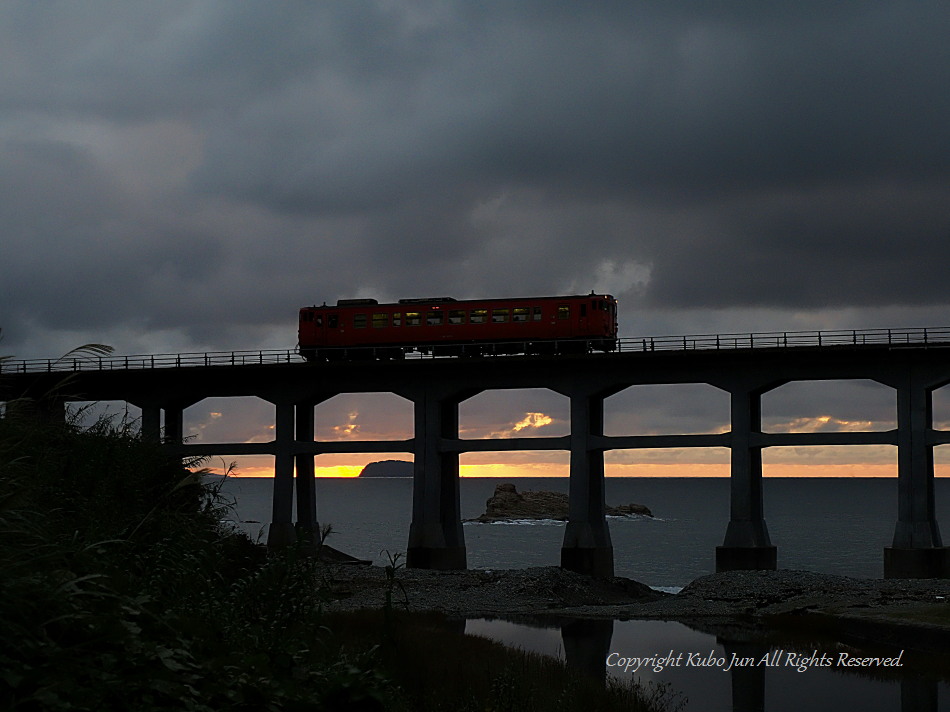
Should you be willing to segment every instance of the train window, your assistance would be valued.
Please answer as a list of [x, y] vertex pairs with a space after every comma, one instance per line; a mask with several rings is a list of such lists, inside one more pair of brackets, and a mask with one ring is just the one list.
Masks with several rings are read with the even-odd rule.
[[372, 318], [372, 326], [375, 328], [384, 328], [389, 326], [389, 313], [373, 313]]
[[314, 315], [314, 319], [315, 325], [318, 328], [322, 328], [323, 324], [323, 319], [322, 315]]
[[399, 327], [402, 323], [402, 317], [401, 312], [394, 312], [392, 316], [393, 316], [392, 322], [394, 327]]
[[570, 305], [559, 305], [557, 309], [557, 319], [561, 320], [565, 320], [570, 318]]
[[421, 312], [406, 312], [406, 322], [407, 326], [418, 326], [422, 324], [421, 317]]
[[327, 318], [327, 322], [328, 328], [334, 329], [338, 328], [338, 314], [330, 314]]
[[465, 323], [465, 310], [451, 310], [448, 314], [448, 323], [454, 325], [460, 325]]
[[512, 321], [517, 322], [524, 322], [528, 321], [529, 308], [525, 307], [520, 307], [512, 309]]
[[509, 319], [509, 309], [505, 308], [498, 308], [492, 310], [492, 323], [506, 323]]
[[539, 306], [533, 306], [532, 309], [532, 321], [541, 321], [542, 317], [542, 308]]
[[582, 317], [586, 317], [587, 313], [587, 305], [585, 304], [581, 304], [580, 307], [580, 316]]
[[313, 312], [303, 312], [302, 315], [302, 321], [313, 321], [314, 316]]
[[443, 321], [443, 312], [439, 311], [428, 311], [426, 317], [426, 324], [429, 326], [438, 326], [442, 325]]
[[367, 324], [367, 314], [355, 314], [353, 318], [353, 328], [365, 328]]
[[470, 313], [470, 324], [481, 324], [486, 323], [488, 310], [486, 309], [473, 309]]

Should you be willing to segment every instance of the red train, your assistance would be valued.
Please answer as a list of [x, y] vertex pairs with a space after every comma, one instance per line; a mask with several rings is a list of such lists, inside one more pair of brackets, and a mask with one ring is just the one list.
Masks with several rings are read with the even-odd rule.
[[582, 353], [590, 349], [609, 351], [617, 346], [617, 301], [610, 295], [592, 293], [588, 295], [478, 300], [456, 300], [449, 297], [401, 300], [397, 303], [380, 304], [374, 299], [339, 300], [335, 306], [303, 307], [299, 313], [299, 349], [302, 356], [311, 361], [365, 358], [398, 359], [413, 351], [438, 355], [473, 355], [531, 353]]

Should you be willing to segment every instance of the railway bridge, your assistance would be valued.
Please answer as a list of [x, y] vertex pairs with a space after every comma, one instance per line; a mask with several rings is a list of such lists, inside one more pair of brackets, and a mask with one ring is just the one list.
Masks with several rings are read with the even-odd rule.
[[[142, 436], [163, 442], [180, 456], [268, 454], [275, 458], [272, 520], [267, 545], [278, 548], [318, 532], [314, 456], [323, 453], [407, 452], [414, 456], [413, 508], [407, 551], [407, 566], [456, 570], [467, 566], [459, 501], [459, 454], [472, 451], [561, 450], [570, 451], [569, 514], [561, 554], [562, 567], [599, 576], [613, 575], [613, 551], [605, 512], [604, 453], [613, 449], [722, 446], [731, 449], [731, 516], [716, 555], [716, 569], [775, 569], [777, 558], [763, 515], [762, 450], [774, 446], [885, 444], [897, 447], [897, 518], [892, 545], [883, 549], [885, 577], [950, 577], [950, 548], [943, 546], [935, 513], [933, 446], [950, 442], [950, 432], [933, 429], [932, 391], [950, 382], [950, 332], [950, 328], [662, 337], [621, 340], [616, 352], [556, 355], [374, 360], [372, 350], [351, 350], [344, 359], [323, 364], [306, 363], [290, 350], [17, 361], [0, 362], [4, 396], [57, 393], [45, 401], [47, 417], [63, 418], [67, 401], [125, 401], [141, 408]], [[897, 429], [869, 432], [766, 433], [762, 431], [761, 396], [790, 381], [869, 379], [895, 390]], [[635, 384], [709, 384], [730, 394], [731, 429], [724, 433], [608, 436], [604, 435], [604, 398]], [[458, 404], [485, 390], [547, 387], [570, 400], [570, 435], [497, 440], [460, 438]], [[392, 392], [413, 402], [414, 436], [404, 440], [344, 442], [314, 441], [314, 406], [340, 393]], [[257, 396], [275, 406], [275, 439], [261, 443], [189, 444], [183, 441], [183, 409], [207, 397]], [[57, 388], [68, 372], [68, 386]]]

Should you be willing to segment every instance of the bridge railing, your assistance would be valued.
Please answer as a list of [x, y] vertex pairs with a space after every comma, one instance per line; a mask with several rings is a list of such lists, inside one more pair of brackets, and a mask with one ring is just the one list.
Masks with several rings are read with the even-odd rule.
[[96, 371], [204, 366], [230, 366], [290, 363], [303, 361], [295, 350], [257, 350], [255, 351], [243, 351], [113, 356], [84, 356], [53, 359], [37, 359], [0, 361], [0, 373], [31, 373], [54, 372]]
[[[636, 352], [734, 349], [761, 349], [876, 345], [929, 347], [934, 346], [950, 347], [950, 327], [929, 328], [772, 332], [618, 338], [617, 351]], [[304, 362], [295, 349], [279, 350], [265, 350], [117, 356], [84, 356], [54, 359], [0, 360], [0, 374], [10, 374], [191, 367], [198, 366], [232, 366], [295, 363]], [[486, 355], [508, 356], [517, 355], [517, 344], [505, 343], [483, 344]], [[375, 347], [352, 347], [340, 350], [345, 357], [372, 359], [376, 353]], [[574, 340], [564, 352], [575, 353], [584, 350], [585, 342]], [[406, 354], [411, 358], [433, 358], [435, 354]], [[586, 350], [590, 350], [599, 340], [592, 340], [586, 344]], [[526, 341], [521, 352], [527, 352], [529, 345]]]
[[870, 345], [906, 346], [950, 345], [950, 327], [930, 328], [878, 329], [855, 330], [774, 332], [692, 335], [686, 335], [619, 339], [618, 349], [625, 352], [636, 351], [702, 350], [768, 348], [821, 347]]

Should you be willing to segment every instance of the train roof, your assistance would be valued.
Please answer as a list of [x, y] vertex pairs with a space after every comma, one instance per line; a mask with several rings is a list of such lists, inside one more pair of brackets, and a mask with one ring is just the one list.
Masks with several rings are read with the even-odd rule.
[[335, 305], [329, 305], [325, 303], [319, 307], [315, 306], [311, 308], [351, 308], [356, 307], [379, 306], [392, 307], [405, 306], [453, 304], [463, 304], [467, 305], [493, 303], [528, 302], [590, 298], [615, 299], [612, 295], [592, 292], [587, 294], [562, 295], [527, 297], [491, 298], [458, 300], [450, 296], [400, 299], [396, 302], [389, 302], [381, 303], [377, 300], [372, 298], [348, 299], [338, 299]]

